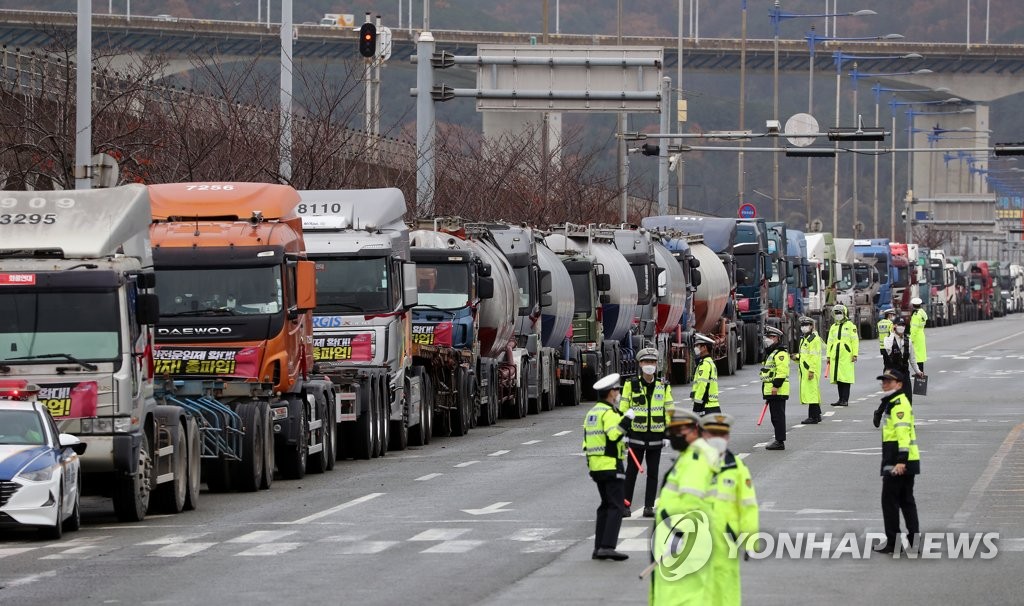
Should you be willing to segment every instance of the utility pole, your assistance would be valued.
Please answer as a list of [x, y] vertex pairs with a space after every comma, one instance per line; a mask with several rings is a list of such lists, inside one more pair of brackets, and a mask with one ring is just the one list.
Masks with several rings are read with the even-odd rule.
[[433, 87], [433, 71], [430, 61], [435, 49], [434, 39], [429, 30], [429, 0], [424, 0], [423, 30], [420, 34], [417, 44], [417, 54], [419, 58], [417, 65], [417, 115], [416, 120], [417, 142], [417, 173], [416, 177], [417, 191], [416, 215], [422, 217], [434, 215], [435, 171], [435, 108], [430, 93]]
[[[741, 15], [741, 45], [740, 68], [739, 119], [739, 130], [745, 130], [745, 85], [747, 38], [747, 0], [742, 0]], [[745, 161], [744, 142], [740, 142], [740, 150], [738, 154], [737, 197], [737, 205], [745, 203]]]
[[77, 31], [76, 110], [75, 164], [74, 169], [75, 189], [91, 189], [91, 167], [92, 127], [91, 123], [92, 93], [91, 71], [92, 65], [91, 48], [91, 34], [92, 0], [78, 0]]
[[286, 183], [291, 182], [292, 170], [292, 118], [293, 66], [292, 62], [293, 52], [293, 0], [282, 0], [282, 13], [280, 33], [281, 47], [280, 70], [280, 126], [281, 130], [279, 144], [279, 168], [280, 178]]
[[[628, 215], [628, 159], [627, 144], [624, 138], [620, 137], [618, 141], [618, 186], [620, 194], [620, 208], [621, 222], [626, 223]], [[623, 6], [622, 0], [617, 0], [617, 45], [622, 46], [622, 28]], [[628, 130], [628, 115], [622, 111], [618, 116], [618, 133], [623, 134]]]

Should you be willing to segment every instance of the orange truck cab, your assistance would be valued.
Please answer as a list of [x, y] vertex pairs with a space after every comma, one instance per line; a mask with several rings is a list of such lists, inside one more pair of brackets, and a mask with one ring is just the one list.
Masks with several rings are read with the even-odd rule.
[[243, 430], [239, 447], [203, 459], [203, 478], [213, 490], [269, 488], [275, 465], [285, 478], [302, 478], [308, 466], [319, 472], [334, 467], [336, 444], [333, 415], [335, 396], [331, 381], [313, 376], [312, 311], [316, 304], [314, 266], [306, 257], [300, 217], [294, 212], [300, 198], [294, 189], [286, 185], [251, 183], [183, 183], [151, 186], [153, 258], [161, 307], [154, 354], [156, 376], [171, 378], [179, 395], [204, 394], [212, 384], [218, 400], [230, 410], [223, 413], [227, 424], [239, 422]]

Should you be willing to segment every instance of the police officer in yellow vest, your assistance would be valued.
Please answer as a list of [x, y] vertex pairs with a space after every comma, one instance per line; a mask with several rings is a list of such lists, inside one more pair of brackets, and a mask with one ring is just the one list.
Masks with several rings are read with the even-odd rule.
[[654, 518], [654, 504], [658, 488], [660, 459], [666, 428], [666, 420], [674, 407], [670, 385], [666, 379], [656, 377], [659, 355], [655, 348], [643, 348], [636, 356], [641, 375], [628, 381], [623, 386], [620, 410], [624, 412], [626, 408], [631, 408], [634, 414], [626, 439], [627, 448], [632, 449], [632, 456], [627, 456], [626, 465], [625, 495], [627, 506], [632, 501], [638, 472], [637, 462], [643, 463], [646, 458], [647, 474], [643, 516]]
[[922, 307], [922, 300], [916, 297], [911, 300], [913, 311], [910, 317], [910, 337], [913, 347], [918, 369], [923, 372], [924, 370], [924, 364], [927, 360], [927, 353], [925, 333], [925, 329], [928, 319], [927, 313]]
[[829, 381], [837, 386], [839, 399], [829, 405], [836, 406], [848, 406], [849, 401], [850, 389], [855, 379], [855, 363], [858, 357], [859, 349], [859, 340], [856, 327], [848, 318], [848, 312], [845, 305], [840, 304], [833, 306], [834, 322], [830, 328], [826, 345], [828, 354]]
[[874, 414], [874, 425], [882, 428], [882, 459], [881, 463], [882, 491], [881, 498], [886, 544], [874, 550], [883, 553], [893, 553], [900, 533], [900, 512], [902, 512], [908, 535], [908, 544], [913, 545], [914, 538], [920, 531], [917, 508], [913, 492], [915, 476], [920, 473], [920, 459], [912, 407], [902, 390], [908, 379], [907, 375], [897, 370], [888, 370], [879, 376], [884, 394], [881, 404]]
[[884, 344], [886, 339], [893, 331], [893, 322], [896, 317], [896, 313], [894, 309], [890, 307], [883, 311], [883, 318], [878, 321], [877, 328], [880, 352], [883, 360], [883, 370], [891, 367], [890, 361]]
[[800, 327], [802, 336], [799, 342], [799, 353], [792, 357], [797, 363], [798, 373], [800, 381], [799, 394], [801, 405], [808, 406], [808, 416], [801, 424], [818, 424], [821, 420], [821, 392], [820, 387], [822, 358], [824, 351], [824, 342], [815, 330], [815, 322], [812, 318], [804, 316], [800, 318]]
[[652, 543], [653, 571], [649, 593], [649, 604], [660, 606], [703, 606], [709, 602], [711, 569], [710, 562], [713, 548], [712, 525], [712, 503], [709, 497], [713, 477], [719, 470], [720, 463], [717, 451], [703, 439], [700, 424], [701, 417], [687, 410], [676, 410], [670, 421], [667, 432], [671, 447], [681, 453], [666, 476], [659, 495], [655, 528]]
[[615, 551], [623, 515], [625, 442], [624, 438], [634, 414], [631, 409], [626, 409], [625, 414], [620, 414], [617, 406], [621, 388], [619, 383], [620, 375], [616, 373], [604, 377], [593, 384], [599, 400], [585, 417], [583, 448], [587, 458], [590, 475], [597, 485], [601, 500], [597, 513], [593, 559], [627, 560], [629, 555]]
[[760, 374], [762, 385], [762, 396], [768, 405], [775, 436], [775, 440], [765, 448], [769, 450], [785, 450], [786, 429], [785, 408], [790, 390], [789, 378], [790, 370], [789, 365], [790, 357], [783, 344], [784, 332], [774, 327], [766, 327], [765, 331], [764, 344], [766, 351]]
[[733, 420], [731, 416], [724, 414], [712, 414], [701, 418], [705, 440], [722, 455], [720, 471], [714, 476], [711, 488], [713, 543], [710, 598], [708, 604], [726, 606], [737, 606], [741, 605], [740, 559], [746, 551], [755, 549], [755, 536], [759, 531], [759, 512], [750, 472], [746, 465], [728, 449], [728, 439]]
[[694, 333], [694, 353], [697, 359], [693, 380], [693, 386], [690, 396], [693, 401], [693, 411], [699, 415], [710, 414], [721, 412], [719, 401], [718, 372], [717, 367], [711, 355], [714, 344], [714, 340], [707, 336], [700, 333]]

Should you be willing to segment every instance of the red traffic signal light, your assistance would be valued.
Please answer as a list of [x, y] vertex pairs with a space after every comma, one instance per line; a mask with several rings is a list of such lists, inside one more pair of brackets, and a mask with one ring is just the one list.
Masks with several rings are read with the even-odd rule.
[[359, 52], [364, 57], [374, 57], [377, 53], [377, 29], [375, 25], [371, 23], [364, 23], [360, 29]]

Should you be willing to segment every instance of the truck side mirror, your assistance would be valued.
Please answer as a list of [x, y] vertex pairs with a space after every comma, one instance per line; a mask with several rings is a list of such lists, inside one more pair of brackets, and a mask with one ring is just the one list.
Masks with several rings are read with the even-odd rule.
[[595, 279], [596, 287], [598, 291], [603, 292], [611, 290], [611, 285], [610, 276], [607, 274], [598, 274]]
[[543, 293], [540, 298], [541, 303], [541, 307], [544, 308], [551, 307], [553, 303], [553, 297], [548, 293]]
[[702, 281], [702, 277], [700, 271], [694, 269], [691, 273], [691, 284], [695, 287], [701, 286]]
[[611, 300], [611, 299], [610, 295], [606, 294], [601, 294], [599, 297], [599, 301], [601, 305], [605, 305], [610, 304]]
[[763, 266], [763, 270], [764, 276], [766, 280], [771, 280], [773, 276], [773, 265], [772, 260], [770, 256], [765, 256], [762, 260]]
[[493, 278], [489, 277], [479, 276], [477, 284], [477, 295], [479, 299], [491, 299], [494, 295], [494, 287]]
[[700, 260], [694, 257], [690, 257], [688, 261], [691, 268], [699, 268], [700, 266]]
[[546, 270], [541, 270], [539, 276], [540, 274], [540, 293], [545, 294], [552, 292], [552, 279], [551, 272]]
[[157, 295], [153, 294], [140, 294], [136, 295], [135, 313], [137, 322], [141, 325], [154, 325], [158, 323], [159, 317], [159, 300]]
[[296, 308], [301, 312], [314, 309], [316, 306], [316, 293], [315, 262], [311, 261], [298, 261], [296, 266], [297, 294]]
[[492, 273], [492, 268], [490, 264], [484, 263], [479, 263], [477, 270], [478, 275], [482, 277], [491, 277]]
[[156, 285], [155, 272], [144, 272], [136, 275], [136, 285], [138, 289], [153, 289]]
[[418, 305], [418, 294], [416, 274], [416, 264], [411, 262], [405, 262], [402, 264], [403, 276], [403, 309], [409, 309]]

